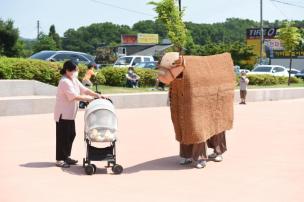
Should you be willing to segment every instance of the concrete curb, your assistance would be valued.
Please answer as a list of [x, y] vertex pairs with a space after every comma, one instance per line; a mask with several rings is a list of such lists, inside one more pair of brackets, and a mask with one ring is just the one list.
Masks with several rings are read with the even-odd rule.
[[[6, 81], [0, 80], [0, 116], [6, 116], [30, 114], [35, 114], [52, 113], [54, 109], [56, 88], [36, 81]], [[117, 109], [129, 108], [159, 107], [167, 106], [168, 100], [168, 92], [150, 92], [146, 93], [118, 94], [107, 94], [113, 101]], [[263, 89], [248, 89], [247, 102], [268, 101], [292, 99], [304, 98], [304, 88], [267, 88]], [[235, 90], [235, 102], [239, 102], [239, 90]], [[15, 96], [17, 95], [24, 95], [22, 96]]]

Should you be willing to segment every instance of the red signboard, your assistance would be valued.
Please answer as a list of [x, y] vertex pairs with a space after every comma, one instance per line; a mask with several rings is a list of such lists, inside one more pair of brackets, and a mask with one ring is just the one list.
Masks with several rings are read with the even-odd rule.
[[137, 35], [121, 35], [121, 43], [124, 44], [137, 44]]

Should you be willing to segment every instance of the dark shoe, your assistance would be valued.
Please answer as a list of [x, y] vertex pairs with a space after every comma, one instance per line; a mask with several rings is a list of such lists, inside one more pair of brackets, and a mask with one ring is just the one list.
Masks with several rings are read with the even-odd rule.
[[65, 168], [69, 168], [71, 166], [64, 161], [57, 161], [56, 164], [57, 167]]
[[67, 158], [65, 162], [70, 165], [76, 165], [78, 162], [78, 160], [71, 159], [70, 157], [68, 158]]

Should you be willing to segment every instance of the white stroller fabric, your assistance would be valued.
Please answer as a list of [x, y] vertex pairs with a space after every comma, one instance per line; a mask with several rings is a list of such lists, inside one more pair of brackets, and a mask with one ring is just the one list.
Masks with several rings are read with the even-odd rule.
[[99, 99], [92, 101], [87, 107], [85, 113], [85, 134], [88, 139], [93, 142], [112, 142], [116, 140], [117, 123], [117, 119], [114, 106], [113, 105], [109, 100], [103, 99]]

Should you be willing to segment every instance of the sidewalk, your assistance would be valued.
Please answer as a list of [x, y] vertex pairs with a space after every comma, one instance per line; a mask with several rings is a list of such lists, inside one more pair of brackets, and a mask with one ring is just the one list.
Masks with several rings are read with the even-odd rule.
[[[234, 129], [228, 132], [227, 137], [228, 150], [222, 163], [209, 162], [206, 168], [200, 170], [178, 165], [178, 144], [174, 139], [174, 133], [170, 118], [170, 112], [168, 107], [133, 109], [118, 109], [119, 124], [118, 163], [124, 166], [125, 170], [122, 175], [112, 175], [109, 168], [107, 175], [104, 168], [105, 162], [96, 163], [98, 169], [96, 174], [92, 176], [85, 175], [81, 164], [65, 170], [54, 167], [55, 149], [55, 124], [52, 118], [52, 114], [0, 117], [1, 138], [0, 147], [1, 170], [0, 175], [0, 202], [56, 202], [67, 201], [78, 202], [101, 201], [109, 202], [113, 201], [125, 202], [129, 201], [146, 202], [187, 202], [192, 201], [215, 202], [304, 202], [303, 188], [304, 176], [304, 126], [303, 122], [304, 108], [304, 99], [271, 102], [259, 102], [249, 103], [245, 106], [235, 105], [235, 122]], [[84, 155], [83, 134], [83, 112], [79, 112], [77, 119], [77, 134], [72, 156], [81, 162]]]

